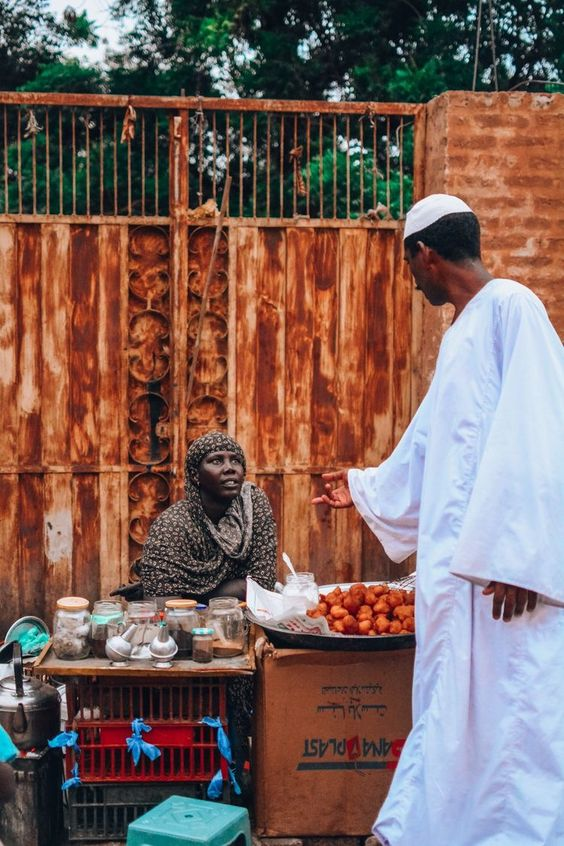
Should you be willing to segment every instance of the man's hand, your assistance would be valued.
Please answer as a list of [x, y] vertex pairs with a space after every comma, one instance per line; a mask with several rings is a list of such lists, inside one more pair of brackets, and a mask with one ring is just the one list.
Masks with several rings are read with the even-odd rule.
[[[312, 498], [312, 504], [325, 504], [335, 509], [347, 508], [352, 506], [353, 502], [348, 485], [348, 470], [342, 470], [334, 472], [322, 474], [322, 478], [326, 481], [325, 488], [325, 493], [318, 497]], [[333, 487], [332, 483], [341, 483]]]
[[494, 619], [499, 620], [502, 615], [503, 609], [503, 621], [510, 622], [512, 618], [521, 616], [525, 609], [529, 612], [533, 611], [537, 604], [537, 593], [524, 588], [493, 581], [492, 580], [482, 592], [484, 596], [493, 595], [493, 602], [492, 615]]

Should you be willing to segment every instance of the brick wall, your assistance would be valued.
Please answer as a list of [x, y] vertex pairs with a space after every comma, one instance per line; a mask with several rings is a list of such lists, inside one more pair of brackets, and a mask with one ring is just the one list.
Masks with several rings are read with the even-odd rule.
[[[425, 158], [425, 194], [440, 192], [456, 194], [465, 200], [477, 214], [481, 224], [484, 263], [492, 274], [513, 278], [529, 286], [542, 299], [559, 334], [564, 338], [564, 288], [562, 267], [564, 254], [564, 95], [556, 94], [447, 92], [431, 101], [427, 107]], [[450, 319], [449, 308], [437, 309], [425, 303], [421, 310], [421, 325], [418, 332], [420, 375], [416, 393], [421, 398], [431, 378], [439, 341]]]

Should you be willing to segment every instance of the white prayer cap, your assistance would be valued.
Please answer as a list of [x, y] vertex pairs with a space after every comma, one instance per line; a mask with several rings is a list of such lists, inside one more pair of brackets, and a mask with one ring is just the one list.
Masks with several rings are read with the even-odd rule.
[[472, 212], [472, 209], [462, 200], [454, 195], [442, 194], [432, 194], [419, 201], [407, 212], [404, 231], [404, 239], [410, 235], [424, 229], [445, 216], [453, 213]]

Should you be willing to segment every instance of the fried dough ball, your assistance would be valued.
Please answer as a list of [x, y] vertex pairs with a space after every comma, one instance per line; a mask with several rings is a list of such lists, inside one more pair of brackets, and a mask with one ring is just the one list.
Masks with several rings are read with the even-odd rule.
[[330, 612], [331, 616], [335, 619], [342, 619], [348, 615], [347, 610], [340, 605], [333, 605]]
[[385, 634], [389, 632], [391, 624], [391, 622], [386, 615], [378, 615], [375, 620], [373, 626], [374, 631], [378, 634]]
[[365, 604], [370, 605], [370, 606], [374, 605], [378, 598], [374, 591], [372, 589], [368, 589], [366, 592], [365, 597]]
[[397, 605], [393, 610], [393, 616], [401, 621], [402, 621], [406, 618], [410, 618], [413, 617], [413, 605]]
[[387, 599], [381, 598], [373, 605], [374, 613], [379, 614], [387, 614], [390, 612], [391, 608], [390, 604], [388, 603]]
[[[402, 622], [403, 628], [409, 633], [415, 632], [415, 621], [413, 617], [406, 617]], [[414, 606], [409, 606], [412, 607]]]
[[377, 598], [388, 593], [389, 589], [388, 585], [384, 584], [376, 585], [370, 588], [374, 594]]
[[405, 591], [404, 604], [407, 605], [414, 605], [415, 601], [415, 592], [413, 591]]
[[403, 591], [397, 590], [391, 590], [387, 596], [386, 599], [389, 605], [390, 609], [392, 609], [400, 605], [404, 604], [404, 596]]
[[361, 604], [359, 600], [359, 596], [348, 592], [344, 594], [343, 605], [349, 612], [353, 616], [357, 614], [360, 608]]
[[402, 628], [402, 623], [398, 620], [394, 620], [390, 623], [389, 628], [389, 633], [392, 634], [398, 634], [401, 632]]
[[306, 610], [306, 615], [311, 618], [318, 618], [326, 616], [317, 608], [315, 609], [310, 609]]
[[334, 624], [333, 625], [333, 631], [343, 634], [344, 634], [344, 624], [342, 619], [340, 620], [335, 620]]
[[350, 615], [348, 615], [342, 619], [345, 634], [357, 634], [359, 630], [359, 624], [355, 618]]
[[372, 631], [372, 620], [365, 620], [359, 621], [358, 626], [358, 633], [361, 635], [369, 635]]

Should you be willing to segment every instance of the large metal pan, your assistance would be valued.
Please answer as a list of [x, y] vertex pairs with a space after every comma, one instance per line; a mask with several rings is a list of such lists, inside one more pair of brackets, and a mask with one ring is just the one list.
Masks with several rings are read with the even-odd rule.
[[[264, 630], [273, 646], [277, 648], [304, 649], [311, 649], [331, 651], [387, 651], [411, 648], [415, 646], [415, 634], [407, 634], [366, 636], [354, 635], [340, 635], [336, 634], [326, 635], [291, 632], [258, 620], [247, 608], [246, 615], [249, 620]], [[399, 582], [387, 582], [388, 584], [409, 589], [412, 583], [406, 580]], [[319, 586], [320, 593], [326, 594], [338, 585], [336, 584]], [[341, 590], [347, 590], [353, 583], [340, 584]], [[369, 580], [368, 584], [379, 584], [377, 580]]]

